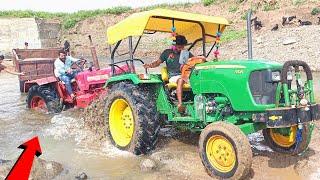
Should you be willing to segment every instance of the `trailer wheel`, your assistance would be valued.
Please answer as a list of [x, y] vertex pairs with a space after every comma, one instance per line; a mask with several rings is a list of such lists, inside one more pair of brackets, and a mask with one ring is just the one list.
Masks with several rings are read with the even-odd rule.
[[59, 98], [55, 90], [52, 88], [48, 86], [45, 86], [33, 85], [29, 90], [27, 98], [27, 104], [28, 108], [32, 109], [46, 112], [51, 113], [58, 113], [62, 111], [62, 106], [60, 103]]
[[307, 138], [308, 140], [309, 130], [309, 124], [305, 124], [303, 125], [302, 138], [302, 142], [299, 143], [298, 147], [296, 147], [297, 145], [296, 141], [297, 125], [291, 127], [285, 128], [269, 128], [262, 130], [265, 141], [270, 148], [275, 151], [281, 153], [296, 155], [302, 152], [307, 148], [309, 144]]
[[146, 154], [154, 149], [158, 138], [158, 134], [160, 129], [159, 116], [155, 106], [154, 99], [149, 92], [132, 84], [124, 82], [122, 82], [112, 86], [106, 99], [105, 112], [106, 135], [117, 148], [128, 151], [137, 155]]
[[232, 124], [227, 123], [223, 122], [218, 122], [207, 125], [201, 133], [199, 141], [199, 149], [200, 157], [204, 166], [205, 166], [206, 170], [209, 175], [218, 179], [241, 179], [245, 178], [248, 174], [252, 164], [252, 152], [250, 144], [247, 138], [238, 127]]

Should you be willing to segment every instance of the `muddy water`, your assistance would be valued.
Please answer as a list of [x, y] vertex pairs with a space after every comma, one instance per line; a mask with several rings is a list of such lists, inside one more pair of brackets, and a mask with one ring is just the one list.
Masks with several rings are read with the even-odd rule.
[[[79, 173], [84, 172], [92, 179], [183, 179], [208, 179], [200, 160], [197, 151], [197, 135], [182, 135], [184, 138], [179, 138], [163, 137], [160, 141], [156, 151], [150, 156], [136, 156], [119, 150], [114, 147], [107, 141], [101, 144], [95, 142], [94, 137], [90, 131], [82, 130], [83, 124], [80, 115], [81, 110], [77, 109], [68, 110], [63, 112], [59, 115], [47, 115], [26, 110], [25, 95], [19, 93], [17, 76], [1, 73], [0, 77], [0, 159], [16, 159], [22, 151], [16, 147], [26, 140], [34, 136], [39, 136], [43, 153], [40, 157], [47, 160], [52, 160], [63, 164], [65, 170], [56, 179], [73, 179]], [[250, 136], [252, 146], [254, 154], [253, 167], [250, 177], [254, 179], [304, 179], [309, 176], [312, 180], [320, 178], [320, 165], [316, 162], [320, 159], [319, 144], [320, 136], [316, 136], [311, 145], [311, 150], [306, 157], [294, 158], [281, 162], [282, 156], [279, 156], [263, 144], [263, 139], [258, 132]], [[157, 161], [158, 166], [156, 170], [151, 172], [145, 173], [140, 170], [139, 164], [145, 158], [151, 158]], [[315, 83], [316, 89], [320, 90], [319, 82], [320, 78], [320, 74], [317, 72], [315, 79], [317, 79]], [[313, 170], [304, 170], [305, 164]], [[316, 129], [316, 133], [320, 133]]]

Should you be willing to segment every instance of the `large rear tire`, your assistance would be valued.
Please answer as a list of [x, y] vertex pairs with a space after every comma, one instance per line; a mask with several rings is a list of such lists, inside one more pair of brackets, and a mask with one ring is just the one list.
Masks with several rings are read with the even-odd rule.
[[208, 174], [213, 177], [220, 179], [242, 179], [246, 178], [249, 173], [252, 163], [252, 152], [250, 144], [247, 138], [238, 127], [232, 124], [227, 123], [223, 122], [218, 122], [207, 125], [201, 133], [199, 141], [199, 151], [202, 162], [205, 167]]
[[62, 110], [63, 109], [58, 96], [55, 90], [49, 86], [45, 86], [33, 85], [29, 90], [27, 98], [27, 104], [28, 108], [41, 111], [52, 113], [60, 113]]
[[105, 111], [106, 136], [110, 139], [113, 144], [120, 149], [131, 152], [137, 155], [150, 153], [150, 151], [154, 149], [158, 139], [158, 134], [160, 129], [159, 116], [157, 112], [153, 95], [150, 93], [150, 89], [145, 88], [145, 90], [135, 85], [126, 82], [122, 82], [112, 86], [109, 90], [108, 96], [106, 100]]
[[[309, 124], [305, 124], [303, 125], [302, 138], [302, 142], [299, 143], [298, 147], [295, 146], [297, 146], [296, 139], [297, 125], [295, 126], [290, 127], [286, 128], [281, 128], [275, 129], [277, 128], [270, 128], [262, 130], [265, 141], [270, 148], [276, 152], [294, 155], [300, 154], [301, 153], [307, 149], [309, 144], [308, 142], [309, 130]], [[289, 133], [285, 134], [284, 132], [283, 134], [283, 130], [287, 130]]]

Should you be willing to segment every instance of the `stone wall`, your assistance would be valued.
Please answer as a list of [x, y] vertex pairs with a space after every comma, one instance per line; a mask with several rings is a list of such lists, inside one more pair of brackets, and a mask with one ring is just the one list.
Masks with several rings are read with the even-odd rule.
[[14, 48], [24, 48], [24, 43], [28, 42], [30, 49], [38, 48], [57, 47], [57, 41], [60, 36], [60, 32], [61, 28], [59, 21], [52, 20], [48, 21], [39, 19], [29, 18], [0, 18], [0, 52], [7, 57], [11, 57], [11, 50]]
[[57, 43], [60, 36], [61, 28], [61, 26], [60, 21], [56, 20], [50, 20], [36, 19], [36, 22], [38, 26], [39, 33], [39, 37], [41, 42], [41, 46], [42, 48], [57, 47]]

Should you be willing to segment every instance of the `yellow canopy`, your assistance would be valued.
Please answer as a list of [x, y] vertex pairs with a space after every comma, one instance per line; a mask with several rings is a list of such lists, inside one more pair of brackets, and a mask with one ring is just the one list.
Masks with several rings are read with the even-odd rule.
[[202, 38], [202, 30], [201, 26], [202, 24], [206, 35], [206, 42], [211, 42], [215, 39], [209, 35], [215, 36], [218, 30], [220, 24], [220, 31], [223, 32], [225, 26], [229, 25], [228, 21], [225, 18], [221, 17], [208, 16], [199, 14], [189, 13], [164, 9], [153, 9], [155, 10], [146, 11], [138, 13], [133, 14], [121, 21], [115, 25], [108, 28], [107, 33], [108, 43], [113, 44], [117, 42], [130, 36], [141, 36], [145, 30], [150, 31], [167, 32], [171, 32], [172, 26], [172, 19], [174, 19], [174, 25], [176, 28], [176, 33], [185, 36], [190, 43], [197, 39]]

